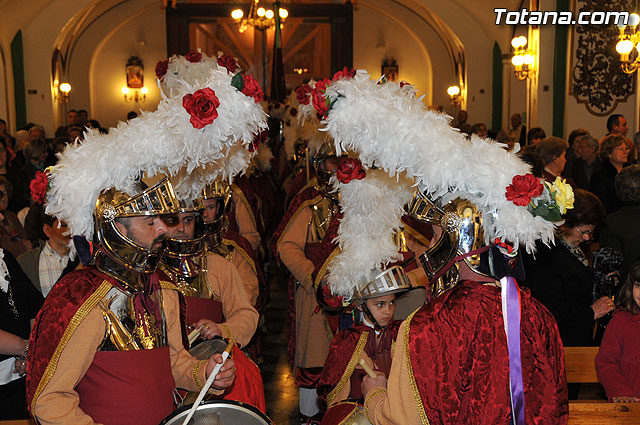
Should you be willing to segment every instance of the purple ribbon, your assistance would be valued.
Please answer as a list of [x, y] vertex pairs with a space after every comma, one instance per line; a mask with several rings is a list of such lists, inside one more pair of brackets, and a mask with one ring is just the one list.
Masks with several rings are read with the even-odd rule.
[[502, 307], [508, 350], [510, 374], [510, 387], [512, 414], [512, 423], [519, 425], [525, 425], [525, 410], [524, 387], [522, 374], [520, 329], [521, 319], [521, 309], [519, 289], [514, 277], [508, 276], [501, 279], [502, 293]]

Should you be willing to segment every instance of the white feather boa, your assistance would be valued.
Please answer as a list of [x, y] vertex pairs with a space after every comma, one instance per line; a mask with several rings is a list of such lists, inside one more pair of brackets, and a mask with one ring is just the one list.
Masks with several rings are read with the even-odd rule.
[[[266, 127], [266, 115], [260, 105], [231, 86], [231, 77], [225, 69], [216, 65], [203, 80], [177, 81], [170, 97], [164, 96], [155, 112], [142, 112], [141, 116], [127, 122], [121, 122], [105, 136], [94, 130], [88, 130], [84, 142], [68, 146], [60, 156], [60, 160], [51, 173], [46, 212], [67, 222], [73, 235], [83, 235], [91, 240], [93, 233], [93, 212], [97, 198], [101, 191], [112, 187], [127, 192], [131, 190], [134, 182], [145, 172], [150, 176], [163, 173], [173, 176], [180, 172], [185, 180], [178, 178], [181, 195], [192, 195], [200, 189], [202, 181], [209, 181], [220, 176], [227, 178], [246, 169], [251, 157], [244, 147], [253, 141], [255, 134]], [[205, 87], [212, 88], [219, 100], [218, 115], [214, 122], [201, 129], [194, 128], [190, 121], [190, 115], [182, 105], [183, 96]], [[193, 170], [201, 170], [204, 165], [210, 163], [207, 172], [212, 175], [205, 177]]]
[[[469, 141], [457, 130], [449, 125], [450, 117], [427, 110], [410, 86], [399, 87], [395, 82], [377, 85], [364, 70], [359, 70], [353, 79], [343, 79], [333, 82], [328, 86], [326, 94], [334, 103], [325, 121], [325, 128], [334, 138], [337, 151], [355, 151], [365, 166], [376, 165], [391, 175], [403, 174], [414, 180], [420, 189], [436, 196], [463, 197], [473, 202], [482, 210], [487, 241], [497, 237], [518, 246], [523, 244], [530, 253], [535, 249], [535, 240], [542, 239], [546, 244], [553, 240], [554, 224], [533, 216], [523, 207], [517, 206], [505, 198], [505, 191], [514, 176], [529, 173], [530, 167], [516, 156], [497, 146], [495, 142], [473, 136]], [[383, 232], [390, 234], [390, 229], [366, 228], [367, 232]], [[380, 197], [379, 202], [395, 203], [390, 197]]]
[[338, 232], [337, 240], [341, 250], [329, 265], [328, 282], [333, 293], [348, 298], [352, 297], [354, 288], [366, 284], [390, 262], [402, 259], [393, 240], [393, 234], [400, 226], [401, 218], [404, 213], [403, 206], [411, 200], [413, 192], [412, 181], [405, 178], [397, 179], [380, 170], [367, 170], [367, 176], [361, 180], [353, 180], [347, 184], [343, 184], [332, 178], [333, 185], [340, 191], [340, 200], [343, 216]]

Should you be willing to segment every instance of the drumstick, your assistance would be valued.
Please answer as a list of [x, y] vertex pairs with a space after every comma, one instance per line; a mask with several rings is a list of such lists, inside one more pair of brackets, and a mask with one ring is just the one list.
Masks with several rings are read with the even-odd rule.
[[189, 345], [191, 346], [195, 340], [199, 337], [202, 329], [203, 329], [204, 325], [204, 324], [198, 328], [193, 330], [188, 336]]
[[217, 364], [209, 376], [205, 384], [198, 395], [182, 425], [186, 425], [190, 420], [193, 416], [197, 408], [204, 398], [214, 381], [221, 368], [224, 364], [228, 357], [232, 349], [235, 344], [233, 340], [229, 340], [227, 347], [222, 354], [222, 363]]
[[378, 377], [377, 376], [377, 375], [373, 369], [369, 366], [363, 358], [361, 358], [359, 362], [359, 363], [365, 371], [369, 377], [374, 378]]

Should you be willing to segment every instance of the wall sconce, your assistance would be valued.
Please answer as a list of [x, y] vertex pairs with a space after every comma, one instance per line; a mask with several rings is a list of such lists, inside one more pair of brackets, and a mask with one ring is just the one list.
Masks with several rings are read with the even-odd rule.
[[531, 72], [533, 72], [535, 59], [535, 52], [526, 49], [527, 42], [527, 38], [523, 36], [512, 38], [511, 44], [514, 49], [514, 54], [511, 61], [514, 66], [515, 77], [519, 80], [524, 80], [529, 77]]
[[461, 93], [460, 87], [456, 85], [451, 85], [453, 86], [448, 87], [447, 92], [450, 97], [451, 101], [451, 105], [455, 107], [456, 106], [460, 104], [461, 102], [460, 91]]
[[71, 85], [68, 83], [64, 82], [59, 85], [57, 90], [56, 101], [62, 104], [68, 103], [69, 98], [69, 94], [71, 90]]
[[121, 90], [124, 97], [125, 102], [144, 103], [146, 100], [146, 94], [148, 93], [148, 89], [145, 87], [138, 89], [131, 89], [125, 86]]
[[308, 72], [308, 68], [301, 68], [295, 67], [297, 68], [293, 68], [293, 72], [298, 74], [299, 75], [303, 75], [301, 74], [306, 73]]
[[128, 59], [126, 66], [126, 86], [121, 89], [125, 102], [145, 103], [146, 95], [148, 93], [148, 89], [144, 85], [144, 67], [142, 61], [139, 57], [133, 56]]
[[[639, 51], [640, 34], [637, 30], [637, 27], [640, 22], [640, 16], [635, 13], [629, 14], [628, 25], [622, 24], [618, 26], [619, 30], [618, 41], [616, 45], [616, 51], [620, 54], [621, 67], [624, 73], [631, 74], [637, 70], [640, 64], [640, 49]], [[634, 49], [638, 50], [633, 61], [631, 59], [631, 54]]]

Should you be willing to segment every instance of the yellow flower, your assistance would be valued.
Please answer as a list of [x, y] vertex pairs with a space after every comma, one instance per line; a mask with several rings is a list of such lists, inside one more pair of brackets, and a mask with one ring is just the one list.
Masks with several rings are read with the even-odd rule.
[[555, 194], [555, 199], [561, 214], [565, 214], [568, 209], [572, 209], [574, 206], [574, 200], [575, 200], [573, 191], [570, 185], [567, 184], [565, 180], [560, 177], [557, 177], [552, 186], [552, 189]]

